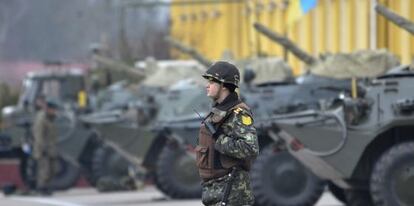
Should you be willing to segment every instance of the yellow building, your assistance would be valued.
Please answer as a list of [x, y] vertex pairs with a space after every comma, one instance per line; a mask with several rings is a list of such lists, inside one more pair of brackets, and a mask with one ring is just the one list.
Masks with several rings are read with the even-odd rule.
[[[171, 35], [175, 38], [194, 47], [209, 58], [215, 60], [222, 58], [224, 53], [231, 52], [235, 59], [241, 59], [261, 55], [285, 57], [294, 70], [294, 74], [301, 74], [303, 64], [291, 54], [286, 54], [281, 46], [277, 45], [258, 33], [251, 25], [255, 22], [260, 22], [277, 32], [285, 35], [295, 42], [304, 50], [314, 56], [326, 53], [347, 52], [362, 49], [386, 48], [398, 56], [403, 64], [410, 63], [413, 58], [414, 50], [414, 37], [407, 32], [387, 21], [373, 11], [373, 5], [377, 2], [386, 6], [402, 16], [414, 21], [414, 5], [414, 1], [410, 0], [319, 0], [317, 6], [299, 19], [296, 23], [288, 26], [286, 22], [288, 6], [291, 0], [179, 0], [173, 0], [171, 6]], [[172, 49], [171, 54], [173, 58], [189, 58]]]

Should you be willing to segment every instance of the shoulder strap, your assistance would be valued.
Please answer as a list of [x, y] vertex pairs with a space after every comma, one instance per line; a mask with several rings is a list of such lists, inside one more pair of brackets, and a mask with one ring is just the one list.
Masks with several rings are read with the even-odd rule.
[[250, 108], [243, 102], [241, 102], [237, 104], [230, 109], [229, 108], [229, 112], [227, 112], [226, 116], [217, 124], [217, 128], [220, 128], [223, 123], [231, 116], [233, 112], [238, 113], [237, 110], [239, 110], [239, 113], [242, 109], [242, 108], [247, 110], [250, 114]]

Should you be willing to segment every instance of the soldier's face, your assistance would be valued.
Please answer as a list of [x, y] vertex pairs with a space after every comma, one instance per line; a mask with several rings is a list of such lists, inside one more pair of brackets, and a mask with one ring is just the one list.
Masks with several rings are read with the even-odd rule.
[[57, 113], [57, 110], [53, 108], [47, 108], [46, 111], [47, 115], [50, 116], [55, 117]]
[[213, 99], [217, 99], [218, 95], [219, 97], [220, 90], [221, 88], [219, 83], [209, 80], [206, 85], [207, 96]]

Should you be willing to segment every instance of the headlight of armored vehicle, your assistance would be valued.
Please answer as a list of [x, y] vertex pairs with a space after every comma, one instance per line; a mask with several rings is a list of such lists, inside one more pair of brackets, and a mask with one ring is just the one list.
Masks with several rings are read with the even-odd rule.
[[410, 98], [411, 99], [407, 98], [408, 99], [400, 99], [396, 101], [392, 104], [393, 110], [394, 108], [395, 113], [402, 115], [412, 115], [414, 111], [414, 99]]
[[366, 119], [368, 112], [369, 114], [371, 102], [366, 99], [345, 99], [344, 102], [344, 110], [346, 123], [349, 125], [357, 125], [359, 124]]
[[2, 117], [8, 117], [14, 113], [15, 109], [15, 107], [13, 106], [7, 106], [3, 108], [2, 111]]
[[2, 116], [1, 115], [2, 119], [2, 127], [5, 128], [9, 126], [10, 126], [11, 122], [12, 115], [15, 113], [16, 109], [14, 106], [7, 106], [3, 108], [1, 112]]

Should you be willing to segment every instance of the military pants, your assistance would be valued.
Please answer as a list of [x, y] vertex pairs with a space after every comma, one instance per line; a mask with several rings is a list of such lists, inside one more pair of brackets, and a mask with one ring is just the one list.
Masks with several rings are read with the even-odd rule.
[[[231, 187], [230, 193], [227, 204], [229, 206], [236, 206], [253, 205], [254, 201], [254, 197], [252, 191], [250, 187], [250, 183], [249, 172], [242, 170], [237, 171]], [[225, 188], [228, 183], [230, 178], [227, 174], [226, 176], [204, 182], [202, 185], [202, 201], [204, 205], [209, 206], [219, 206], [223, 197]]]
[[57, 158], [44, 156], [37, 159], [36, 160], [36, 169], [37, 167], [36, 174], [36, 184], [38, 189], [44, 189], [48, 188], [51, 181], [56, 172], [58, 163]]

